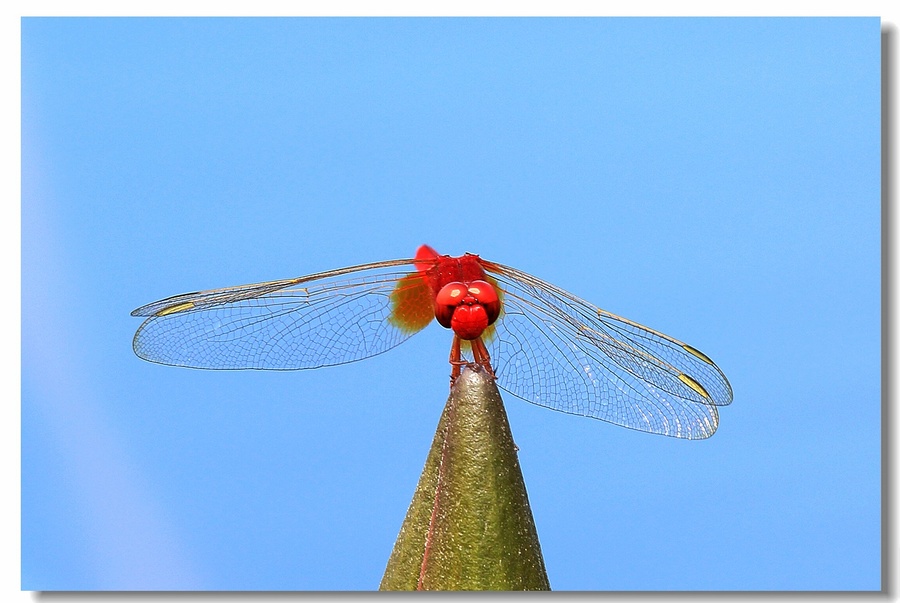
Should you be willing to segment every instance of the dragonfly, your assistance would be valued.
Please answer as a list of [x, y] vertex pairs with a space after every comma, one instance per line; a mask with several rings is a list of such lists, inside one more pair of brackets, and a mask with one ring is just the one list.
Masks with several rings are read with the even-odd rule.
[[707, 439], [719, 427], [718, 407], [732, 403], [733, 391], [725, 375], [709, 357], [688, 344], [597, 307], [549, 283], [524, 272], [468, 253], [457, 257], [442, 255], [423, 244], [413, 258], [374, 262], [299, 277], [172, 296], [137, 308], [131, 315], [146, 318], [133, 337], [133, 350], [139, 358], [160, 364], [205, 369], [301, 370], [360, 361], [390, 350], [435, 321], [453, 332], [450, 356], [451, 385], [466, 363], [484, 367], [502, 389], [528, 402], [563, 412], [597, 419], [635, 430], [686, 439]]

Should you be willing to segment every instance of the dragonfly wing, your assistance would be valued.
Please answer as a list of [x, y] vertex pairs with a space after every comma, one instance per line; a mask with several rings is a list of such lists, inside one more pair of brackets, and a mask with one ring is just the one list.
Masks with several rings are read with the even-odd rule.
[[517, 270], [488, 262], [483, 262], [485, 268], [497, 281], [504, 293], [503, 313], [495, 325], [495, 332], [487, 341], [501, 387], [530, 402], [565, 412], [591, 417], [638, 430], [690, 439], [706, 438], [713, 434], [718, 424], [717, 406], [731, 403], [732, 392], [727, 380], [715, 364], [699, 351], [667, 336], [604, 311], [550, 284]]
[[397, 283], [415, 281], [416, 272], [402, 269], [414, 260], [398, 260], [369, 264], [292, 279], [181, 295], [138, 308], [132, 314], [149, 317], [136, 332], [133, 343], [135, 354], [147, 360], [169, 365], [213, 369], [304, 369], [351, 362], [379, 354], [399, 344], [426, 325], [429, 320], [421, 320], [413, 326], [395, 319]]

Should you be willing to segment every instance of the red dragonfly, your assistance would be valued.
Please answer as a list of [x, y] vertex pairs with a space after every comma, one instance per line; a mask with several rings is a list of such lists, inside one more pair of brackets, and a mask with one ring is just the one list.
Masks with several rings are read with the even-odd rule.
[[688, 439], [711, 437], [718, 425], [718, 407], [732, 402], [732, 389], [722, 371], [701, 351], [663, 334], [596, 307], [555, 286], [523, 272], [467, 253], [459, 257], [443, 256], [424, 244], [414, 258], [370, 263], [290, 279], [177, 295], [140, 307], [131, 315], [148, 317], [136, 332], [132, 346], [139, 357], [160, 364], [209, 369], [250, 369], [297, 370], [352, 362], [386, 352], [436, 320], [453, 331], [451, 380], [458, 376], [462, 365], [474, 361], [496, 376], [498, 386], [527, 401], [563, 412], [590, 417], [637, 430]]

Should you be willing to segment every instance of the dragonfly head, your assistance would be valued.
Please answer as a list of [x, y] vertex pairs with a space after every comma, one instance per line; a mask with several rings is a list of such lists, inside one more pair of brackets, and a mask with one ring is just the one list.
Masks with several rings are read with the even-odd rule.
[[442, 287], [435, 300], [435, 317], [442, 326], [452, 329], [456, 335], [465, 340], [472, 340], [480, 337], [485, 329], [496, 321], [500, 313], [500, 300], [495, 288], [488, 281], [476, 280], [467, 283], [459, 282], [451, 282]]

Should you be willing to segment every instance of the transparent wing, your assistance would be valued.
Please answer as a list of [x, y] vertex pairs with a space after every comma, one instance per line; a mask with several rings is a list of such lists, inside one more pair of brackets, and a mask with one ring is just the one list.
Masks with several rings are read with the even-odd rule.
[[733, 392], [725, 376], [710, 359], [694, 348], [665, 335], [600, 309], [552, 285], [518, 270], [482, 260], [482, 264], [503, 290], [503, 311], [487, 341], [499, 385], [511, 393], [530, 402], [564, 412], [596, 418], [636, 430], [690, 439], [711, 437], [718, 425], [717, 406], [730, 404]]
[[400, 281], [412, 273], [402, 269], [414, 260], [395, 260], [351, 267], [292, 279], [179, 295], [137, 308], [131, 315], [149, 317], [136, 332], [133, 343], [134, 352], [141, 358], [162, 364], [209, 369], [305, 369], [351, 362], [379, 354], [401, 343], [431, 320], [428, 316], [413, 328], [392, 318], [394, 306], [392, 295]]

